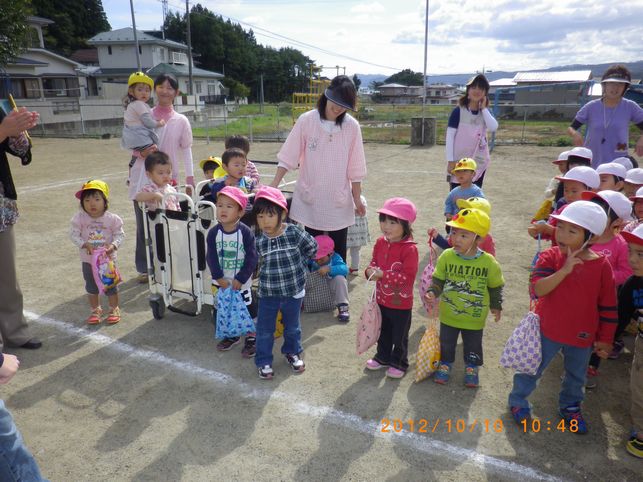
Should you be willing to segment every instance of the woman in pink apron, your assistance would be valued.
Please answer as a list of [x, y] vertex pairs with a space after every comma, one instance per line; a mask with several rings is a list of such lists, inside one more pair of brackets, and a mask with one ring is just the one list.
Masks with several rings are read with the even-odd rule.
[[484, 176], [490, 161], [490, 157], [487, 139], [487, 131], [492, 132], [497, 130], [498, 124], [488, 108], [489, 102], [488, 96], [489, 82], [483, 74], [478, 74], [469, 80], [466, 86], [465, 94], [460, 98], [458, 107], [453, 110], [449, 118], [446, 136], [447, 181], [452, 189], [458, 185], [451, 177], [451, 172], [457, 161], [465, 157], [475, 159], [477, 166], [477, 170], [473, 182], [481, 188]]

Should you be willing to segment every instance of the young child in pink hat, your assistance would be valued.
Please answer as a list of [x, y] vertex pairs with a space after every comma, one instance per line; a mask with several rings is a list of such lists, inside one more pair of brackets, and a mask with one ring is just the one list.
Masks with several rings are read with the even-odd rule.
[[365, 272], [366, 277], [376, 280], [376, 300], [380, 308], [382, 317], [381, 331], [377, 344], [377, 351], [374, 357], [366, 362], [366, 369], [373, 370], [387, 368], [386, 375], [391, 378], [403, 378], [408, 368], [408, 336], [411, 324], [413, 301], [413, 286], [417, 274], [419, 261], [418, 248], [413, 240], [411, 224], [415, 221], [417, 213], [415, 205], [405, 198], [389, 198], [378, 212], [379, 216], [380, 228], [383, 234], [375, 243], [371, 262]]
[[279, 189], [269, 186], [263, 186], [256, 192], [253, 210], [260, 233], [256, 239], [256, 247], [260, 262], [258, 295], [259, 299], [255, 364], [261, 379], [268, 380], [273, 378], [273, 356], [274, 334], [278, 311], [282, 314], [284, 344], [280, 350], [295, 373], [302, 373], [305, 369], [305, 364], [301, 356], [303, 349], [301, 341], [300, 313], [305, 290], [305, 279], [309, 260], [313, 259], [318, 249], [315, 239], [305, 231], [297, 226], [285, 222], [288, 211], [286, 198]]
[[[207, 248], [207, 261], [211, 272], [213, 284], [213, 291], [215, 296], [219, 288], [225, 289], [231, 286], [235, 290], [240, 291], [251, 317], [256, 321], [257, 309], [252, 297], [252, 276], [257, 264], [257, 255], [254, 235], [251, 229], [240, 221], [244, 213], [248, 201], [246, 196], [239, 188], [232, 186], [226, 186], [217, 192], [216, 205], [216, 218], [218, 222], [208, 233], [206, 242]], [[252, 358], [255, 354], [255, 346], [256, 338], [255, 333], [247, 333], [241, 354], [245, 358]], [[240, 342], [240, 337], [223, 338], [217, 345], [217, 349], [221, 351], [227, 351]]]
[[311, 272], [316, 272], [325, 277], [333, 295], [335, 304], [338, 310], [338, 321], [347, 323], [350, 319], [348, 293], [348, 285], [347, 281], [348, 269], [347, 265], [340, 255], [334, 251], [334, 241], [327, 235], [319, 235], [314, 238], [317, 243], [318, 247], [315, 259], [310, 261], [309, 266]]

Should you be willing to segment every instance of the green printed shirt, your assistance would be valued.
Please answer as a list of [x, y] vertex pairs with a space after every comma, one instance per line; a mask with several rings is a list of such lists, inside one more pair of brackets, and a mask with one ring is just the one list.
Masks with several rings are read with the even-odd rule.
[[439, 257], [432, 278], [444, 281], [444, 285], [439, 304], [439, 316], [442, 323], [456, 328], [476, 330], [483, 329], [489, 310], [489, 295], [488, 288], [497, 288], [504, 285], [504, 279], [499, 264], [493, 256], [485, 252], [475, 259], [463, 259], [451, 248], [444, 251]]

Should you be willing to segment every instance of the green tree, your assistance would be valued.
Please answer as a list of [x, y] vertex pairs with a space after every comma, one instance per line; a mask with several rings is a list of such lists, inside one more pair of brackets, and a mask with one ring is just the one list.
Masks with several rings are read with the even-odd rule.
[[414, 72], [410, 69], [405, 69], [387, 78], [384, 82], [385, 84], [392, 83], [396, 83], [408, 86], [413, 85], [423, 85], [423, 74], [418, 72]]
[[0, 67], [7, 65], [8, 61], [18, 55], [25, 47], [28, 37], [29, 29], [26, 22], [26, 18], [30, 13], [30, 4], [29, 0], [24, 1], [6, 0], [0, 0]]
[[354, 84], [356, 89], [359, 90], [361, 83], [361, 79], [356, 75], [358, 74], [354, 74], [352, 78]]

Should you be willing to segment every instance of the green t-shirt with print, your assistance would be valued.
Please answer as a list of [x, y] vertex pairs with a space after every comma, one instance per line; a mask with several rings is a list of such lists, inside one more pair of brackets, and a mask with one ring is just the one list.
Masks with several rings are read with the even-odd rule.
[[442, 323], [456, 328], [476, 330], [483, 329], [489, 310], [489, 295], [488, 288], [497, 288], [504, 285], [504, 279], [499, 264], [493, 256], [483, 251], [479, 257], [472, 259], [463, 259], [451, 248], [444, 251], [439, 257], [433, 274], [433, 278], [444, 281], [444, 285], [439, 304], [439, 316]]

